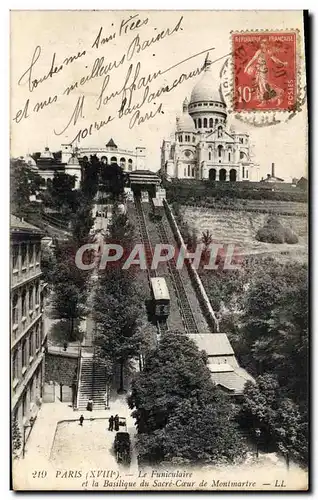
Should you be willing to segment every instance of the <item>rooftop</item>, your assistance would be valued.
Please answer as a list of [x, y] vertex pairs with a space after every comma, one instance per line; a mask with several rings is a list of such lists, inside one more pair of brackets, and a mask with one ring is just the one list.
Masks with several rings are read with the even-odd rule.
[[203, 334], [188, 334], [188, 337], [194, 341], [197, 345], [200, 350], [204, 350], [210, 356], [235, 355], [233, 350], [226, 334], [224, 333], [205, 333]]
[[14, 215], [10, 215], [10, 231], [13, 232], [21, 232], [36, 233], [41, 234], [43, 233], [40, 228], [37, 227], [32, 225], [24, 220]]

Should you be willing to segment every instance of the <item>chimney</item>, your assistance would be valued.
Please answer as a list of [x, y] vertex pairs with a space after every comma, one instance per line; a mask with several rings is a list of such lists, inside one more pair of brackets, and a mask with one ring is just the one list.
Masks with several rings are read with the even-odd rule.
[[272, 177], [275, 177], [275, 163], [272, 163]]

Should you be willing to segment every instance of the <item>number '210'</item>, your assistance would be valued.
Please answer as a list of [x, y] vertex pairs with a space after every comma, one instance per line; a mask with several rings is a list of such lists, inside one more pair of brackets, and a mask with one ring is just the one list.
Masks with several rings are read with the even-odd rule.
[[38, 471], [34, 471], [32, 474], [33, 478], [45, 478], [47, 475], [47, 471], [45, 470], [40, 470]]
[[243, 86], [245, 87], [239, 86], [238, 89], [238, 93], [239, 103], [243, 102], [243, 101], [247, 103], [250, 102], [250, 101], [252, 97], [252, 92], [250, 87], [248, 86]]

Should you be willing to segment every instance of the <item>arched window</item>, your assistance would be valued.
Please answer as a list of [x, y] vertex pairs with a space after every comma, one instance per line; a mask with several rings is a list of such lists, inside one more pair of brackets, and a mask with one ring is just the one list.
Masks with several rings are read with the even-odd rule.
[[195, 128], [197, 128], [197, 121], [198, 120], [194, 119]]
[[243, 159], [245, 157], [245, 153], [241, 151], [240, 154], [240, 159]]
[[243, 165], [242, 170], [242, 177], [245, 178], [245, 168]]
[[217, 125], [219, 120], [218, 119], [217, 117], [215, 120], [215, 125]]
[[120, 157], [120, 165], [124, 170], [126, 166], [126, 160], [123, 156], [121, 159]]
[[207, 118], [204, 118], [203, 123], [203, 127], [206, 128], [207, 128], [208, 124], [207, 126]]
[[248, 170], [246, 170], [246, 177], [248, 180]]
[[213, 128], [213, 120], [211, 117], [209, 120], [209, 127], [212, 128]]
[[111, 157], [111, 164], [116, 164], [117, 162], [117, 158], [115, 157]]
[[200, 117], [198, 120], [198, 128], [202, 128], [202, 121]]
[[222, 156], [222, 149], [223, 149], [221, 145], [220, 145], [217, 147], [218, 151], [218, 157], [221, 158]]
[[209, 160], [211, 160], [211, 151], [210, 149], [208, 154]]
[[102, 156], [101, 158], [101, 162], [104, 164], [107, 164], [107, 157], [106, 156]]
[[132, 171], [132, 168], [133, 164], [132, 159], [129, 159], [128, 162], [128, 171]]
[[228, 155], [228, 161], [231, 162], [231, 153], [229, 150]]
[[196, 176], [195, 175], [195, 168], [193, 165], [192, 170], [192, 177]]
[[190, 165], [188, 165], [188, 174], [189, 178], [191, 174], [190, 171]]

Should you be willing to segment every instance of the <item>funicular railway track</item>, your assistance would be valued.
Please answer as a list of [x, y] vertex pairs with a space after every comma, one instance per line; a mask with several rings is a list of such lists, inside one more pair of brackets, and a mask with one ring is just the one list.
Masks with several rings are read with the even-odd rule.
[[[190, 304], [186, 292], [180, 273], [179, 269], [177, 267], [175, 258], [174, 257], [168, 261], [167, 260], [168, 269], [172, 279], [176, 294], [178, 298], [179, 306], [181, 315], [183, 319], [184, 325], [187, 333], [200, 333]], [[161, 243], [166, 244], [170, 244], [169, 237], [168, 239], [167, 233], [163, 224], [161, 221], [157, 221], [156, 224]]]
[[[135, 197], [135, 205], [140, 234], [144, 245], [147, 268], [147, 274], [149, 287], [151, 287], [151, 278], [157, 277], [157, 273], [155, 269], [151, 269], [151, 267], [153, 256], [153, 252], [150, 239], [147, 228], [145, 216], [142, 207], [141, 202], [139, 197]], [[169, 329], [167, 321], [165, 322], [160, 322], [158, 321], [156, 325], [157, 327], [158, 335], [168, 331]]]
[[[180, 312], [186, 333], [200, 333], [191, 307], [188, 298], [181, 276], [176, 264], [174, 256], [171, 260], [167, 261], [168, 272], [169, 272], [177, 298]], [[135, 198], [135, 204], [140, 231], [145, 249], [149, 284], [151, 277], [156, 277], [157, 275], [156, 270], [151, 269], [151, 264], [153, 255], [151, 243], [147, 228], [146, 221], [140, 198]], [[156, 227], [161, 243], [166, 244], [170, 244], [166, 231], [162, 222], [156, 220]], [[167, 323], [157, 323], [158, 334], [169, 329]]]

